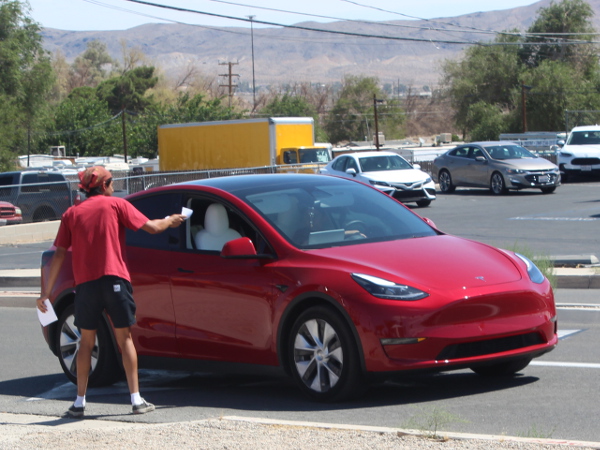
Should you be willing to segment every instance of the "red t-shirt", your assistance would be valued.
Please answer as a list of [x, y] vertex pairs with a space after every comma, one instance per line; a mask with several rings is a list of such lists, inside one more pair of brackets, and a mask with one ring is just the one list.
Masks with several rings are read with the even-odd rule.
[[118, 197], [96, 195], [78, 205], [70, 207], [63, 215], [57, 236], [54, 243], [55, 247], [72, 248], [72, 260], [73, 272], [76, 285], [101, 278], [107, 275], [114, 275], [130, 281], [130, 276], [125, 261], [125, 227], [137, 231], [147, 222], [148, 218], [127, 201]]

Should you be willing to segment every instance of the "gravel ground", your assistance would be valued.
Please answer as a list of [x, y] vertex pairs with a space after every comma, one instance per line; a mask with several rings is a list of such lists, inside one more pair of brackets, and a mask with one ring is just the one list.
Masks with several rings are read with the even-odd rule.
[[19, 424], [0, 418], [0, 449], [15, 450], [38, 448], [69, 450], [95, 449], [105, 447], [117, 449], [141, 448], [148, 449], [192, 448], [197, 449], [263, 449], [268, 448], [309, 450], [314, 449], [395, 449], [400, 450], [439, 449], [458, 450], [483, 449], [557, 450], [570, 448], [595, 449], [573, 443], [562, 445], [555, 443], [534, 443], [527, 439], [499, 438], [494, 440], [474, 439], [431, 439], [394, 431], [383, 432], [310, 427], [285, 424], [265, 424], [223, 419], [215, 419], [192, 422], [168, 424], [137, 424], [89, 420], [83, 421], [69, 421], [65, 424], [52, 426], [37, 424]]

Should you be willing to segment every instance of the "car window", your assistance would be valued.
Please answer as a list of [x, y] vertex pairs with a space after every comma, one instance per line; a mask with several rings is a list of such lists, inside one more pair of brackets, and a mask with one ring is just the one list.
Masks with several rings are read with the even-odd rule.
[[468, 158], [469, 152], [470, 147], [460, 147], [449, 152], [448, 154], [451, 156], [457, 157]]
[[577, 132], [572, 132], [567, 142], [567, 145], [583, 145], [600, 144], [600, 131], [579, 131]]
[[470, 154], [469, 152], [469, 157], [472, 159], [476, 159], [477, 157], [484, 156], [483, 152], [480, 148], [476, 147], [472, 147], [471, 150]]
[[535, 156], [525, 148], [515, 144], [509, 144], [505, 145], [498, 145], [490, 146], [486, 147], [486, 150], [489, 154], [491, 158], [498, 160], [516, 159], [529, 158], [535, 158]]
[[[182, 202], [180, 193], [167, 192], [148, 195], [140, 198], [133, 199], [131, 203], [150, 220], [155, 219], [163, 218], [169, 215], [181, 212]], [[138, 231], [126, 230], [126, 243], [130, 246], [168, 250], [182, 246], [184, 239], [183, 240], [184, 227], [170, 228], [164, 232], [159, 234], [153, 235], [141, 230]]]
[[271, 188], [264, 192], [253, 192], [250, 188], [237, 194], [259, 213], [290, 242], [300, 248], [319, 248], [353, 244], [368, 241], [382, 241], [427, 236], [437, 234], [424, 221], [387, 195], [358, 183], [338, 184], [331, 184], [325, 181], [317, 185], [300, 184], [277, 190]]
[[243, 215], [228, 205], [220, 202], [214, 198], [195, 194], [183, 197], [185, 206], [193, 211], [191, 218], [185, 225], [186, 243], [186, 248], [201, 251], [207, 251], [199, 247], [198, 243], [201, 238], [201, 234], [206, 232], [207, 227], [206, 220], [206, 213], [210, 206], [215, 203], [219, 203], [223, 205], [227, 216], [227, 227], [231, 238], [242, 237], [248, 237], [253, 243], [258, 254], [274, 254], [272, 248], [254, 225]]
[[376, 171], [399, 170], [413, 169], [412, 167], [408, 162], [398, 155], [383, 155], [381, 156], [373, 156], [360, 158], [360, 163], [364, 172]]

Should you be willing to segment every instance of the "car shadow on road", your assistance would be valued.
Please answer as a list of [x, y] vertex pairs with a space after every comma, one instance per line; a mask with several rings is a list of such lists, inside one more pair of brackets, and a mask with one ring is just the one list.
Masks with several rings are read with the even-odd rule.
[[[511, 377], [487, 378], [468, 372], [454, 372], [416, 376], [407, 376], [371, 385], [362, 396], [348, 401], [333, 403], [316, 402], [303, 395], [290, 378], [283, 376], [264, 376], [237, 374], [224, 375], [160, 371], [152, 371], [150, 377], [140, 370], [141, 392], [161, 410], [190, 407], [238, 410], [247, 412], [290, 411], [298, 412], [350, 410], [371, 407], [416, 404], [488, 393], [521, 387], [539, 381], [537, 377], [522, 375]], [[76, 392], [75, 386], [66, 380], [62, 374], [17, 379], [0, 382], [0, 396], [22, 396], [28, 399], [71, 401]], [[126, 383], [120, 382], [112, 386], [88, 389], [87, 397], [90, 402], [123, 406], [123, 397], [128, 394]], [[101, 415], [87, 418], [119, 418], [126, 421], [128, 414]], [[27, 413], [35, 413], [33, 405], [29, 402]], [[124, 407], [123, 411], [130, 411]]]

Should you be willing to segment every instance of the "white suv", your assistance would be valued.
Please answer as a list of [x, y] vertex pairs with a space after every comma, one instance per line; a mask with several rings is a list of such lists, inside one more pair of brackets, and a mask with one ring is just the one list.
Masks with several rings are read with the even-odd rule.
[[594, 126], [582, 126], [573, 128], [570, 133], [565, 144], [558, 153], [558, 164], [562, 174], [563, 182], [571, 175], [589, 174], [600, 175], [600, 126], [596, 125]]

